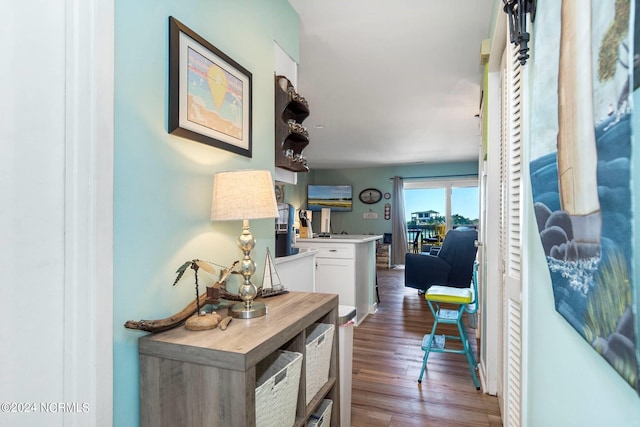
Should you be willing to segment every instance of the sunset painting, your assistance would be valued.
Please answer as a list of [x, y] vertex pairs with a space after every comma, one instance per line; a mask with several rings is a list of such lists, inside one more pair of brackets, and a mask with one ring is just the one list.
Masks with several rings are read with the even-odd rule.
[[243, 105], [243, 82], [224, 69], [193, 49], [188, 48], [188, 84], [187, 119], [192, 122], [242, 141]]

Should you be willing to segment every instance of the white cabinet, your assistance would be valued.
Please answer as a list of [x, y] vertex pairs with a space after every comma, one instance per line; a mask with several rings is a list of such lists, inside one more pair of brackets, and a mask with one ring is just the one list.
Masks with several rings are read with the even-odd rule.
[[337, 293], [339, 297], [339, 305], [355, 306], [357, 311], [355, 322], [357, 326], [370, 313], [375, 312], [377, 305], [375, 299], [375, 282], [376, 276], [375, 242], [383, 236], [352, 236], [349, 235], [329, 238], [297, 239], [296, 246], [302, 249], [317, 249], [316, 260], [316, 282], [315, 291], [322, 293]]
[[298, 254], [282, 257], [276, 257], [274, 261], [276, 270], [280, 279], [281, 283], [288, 291], [315, 292], [316, 271], [316, 258], [317, 250], [301, 250]]
[[355, 259], [350, 259], [328, 258], [318, 257], [316, 260], [316, 292], [329, 293], [334, 293], [339, 295], [339, 304], [344, 305], [355, 306], [359, 312], [361, 308], [356, 303], [355, 286], [352, 285], [355, 279], [354, 275], [355, 271]]

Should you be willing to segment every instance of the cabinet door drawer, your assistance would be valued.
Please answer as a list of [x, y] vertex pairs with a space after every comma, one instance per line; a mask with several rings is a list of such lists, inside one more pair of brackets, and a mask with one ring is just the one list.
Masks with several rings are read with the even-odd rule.
[[351, 259], [355, 257], [354, 245], [350, 244], [321, 244], [305, 243], [301, 242], [296, 244], [297, 247], [304, 248], [312, 248], [318, 250], [317, 257], [320, 258], [332, 258]]
[[355, 287], [355, 260], [351, 259], [323, 258], [317, 258], [316, 285], [316, 292], [323, 293], [333, 293], [339, 295], [339, 304], [356, 306]]

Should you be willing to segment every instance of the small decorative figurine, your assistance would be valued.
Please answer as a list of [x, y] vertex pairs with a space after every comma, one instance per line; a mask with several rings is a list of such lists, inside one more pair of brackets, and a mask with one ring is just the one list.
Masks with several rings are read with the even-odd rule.
[[[185, 262], [177, 271], [178, 274], [173, 284], [174, 287], [184, 274], [188, 267], [194, 270], [196, 297], [196, 313], [187, 319], [185, 325], [187, 329], [196, 331], [212, 329], [216, 327], [222, 318], [216, 312], [206, 313], [201, 311], [198, 278], [198, 270], [201, 268], [211, 274], [216, 274], [215, 270], [208, 262], [197, 259]], [[217, 303], [217, 298], [215, 300]]]
[[[224, 290], [226, 281], [229, 276], [237, 265], [239, 261], [235, 261], [230, 268], [206, 261], [195, 259], [186, 262], [177, 269], [177, 276], [173, 284], [174, 287], [182, 277], [188, 268], [193, 269], [195, 277], [196, 299], [188, 305], [181, 311], [165, 319], [153, 320], [127, 321], [124, 326], [130, 329], [136, 329], [151, 332], [158, 332], [174, 328], [186, 320], [185, 327], [190, 330], [200, 330], [213, 329], [223, 320], [221, 316], [215, 312], [209, 313], [205, 313], [201, 312], [201, 306], [218, 302], [221, 290]], [[221, 266], [220, 279], [211, 286], [207, 286], [207, 290], [206, 294], [200, 295], [198, 281], [198, 270], [201, 268], [211, 274], [217, 274], [212, 265]]]
[[259, 294], [264, 298], [283, 294], [288, 292], [281, 283], [280, 278], [275, 268], [275, 266], [271, 256], [269, 248], [267, 248], [263, 281]]

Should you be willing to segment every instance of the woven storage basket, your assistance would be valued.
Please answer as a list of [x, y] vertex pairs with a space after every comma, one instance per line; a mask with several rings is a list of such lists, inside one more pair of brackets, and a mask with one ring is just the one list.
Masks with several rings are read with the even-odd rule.
[[324, 399], [320, 405], [317, 409], [311, 416], [307, 422], [306, 427], [329, 427], [331, 422], [331, 416], [333, 401], [329, 399]]
[[259, 362], [256, 367], [256, 403], [256, 427], [284, 427], [294, 425], [295, 420], [302, 361], [302, 353], [278, 350]]
[[327, 381], [330, 365], [332, 346], [333, 348], [334, 325], [318, 323], [311, 326], [307, 329], [306, 346], [306, 405], [310, 402], [315, 395]]

